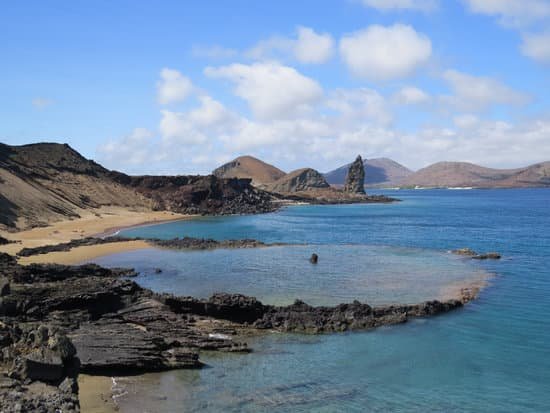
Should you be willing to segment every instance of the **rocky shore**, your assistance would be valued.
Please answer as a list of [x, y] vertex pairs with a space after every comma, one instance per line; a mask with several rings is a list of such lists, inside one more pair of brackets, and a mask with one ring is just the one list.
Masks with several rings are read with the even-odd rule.
[[127, 242], [139, 240], [144, 241], [155, 247], [185, 250], [209, 250], [223, 248], [227, 249], [246, 248], [255, 248], [282, 245], [281, 243], [269, 244], [252, 239], [224, 240], [220, 241], [212, 239], [185, 237], [166, 240], [147, 238], [131, 238], [116, 236], [102, 238], [90, 237], [76, 239], [63, 243], [33, 247], [22, 248], [17, 254], [18, 257], [27, 257], [55, 252], [66, 252], [78, 247], [100, 245], [115, 243]]
[[125, 374], [181, 368], [201, 368], [200, 352], [204, 350], [246, 353], [252, 351], [244, 341], [246, 336], [268, 330], [291, 332], [316, 333], [371, 329], [379, 326], [406, 322], [409, 318], [435, 315], [462, 307], [471, 297], [444, 301], [431, 301], [413, 305], [374, 307], [358, 302], [330, 307], [312, 307], [299, 300], [289, 306], [266, 305], [252, 297], [236, 294], [215, 294], [209, 300], [153, 293], [127, 278], [134, 271], [125, 269], [107, 269], [93, 264], [81, 266], [47, 265], [20, 266], [14, 257], [0, 253], [0, 335], [2, 375], [0, 381], [1, 411], [78, 411], [77, 387], [74, 381], [78, 372], [97, 374]]

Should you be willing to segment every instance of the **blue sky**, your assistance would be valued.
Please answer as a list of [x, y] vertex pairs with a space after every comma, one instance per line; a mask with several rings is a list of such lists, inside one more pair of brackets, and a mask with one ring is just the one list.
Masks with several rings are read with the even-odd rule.
[[0, 140], [12, 144], [46, 141], [66, 142], [87, 156], [114, 168], [133, 173], [206, 173], [219, 164], [243, 153], [258, 156], [287, 170], [309, 165], [325, 172], [353, 159], [358, 152], [367, 157], [387, 156], [415, 169], [440, 160], [469, 161], [497, 167], [515, 167], [550, 159], [550, 0], [346, 0], [257, 2], [253, 1], [165, 1], [145, 2], [135, 1], [32, 1], [6, 2], [0, 15]]

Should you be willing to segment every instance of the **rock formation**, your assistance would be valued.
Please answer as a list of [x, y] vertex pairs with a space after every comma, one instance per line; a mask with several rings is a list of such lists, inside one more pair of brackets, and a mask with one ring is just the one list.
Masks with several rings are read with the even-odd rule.
[[347, 174], [344, 188], [344, 192], [361, 194], [365, 194], [364, 184], [365, 178], [365, 173], [364, 169], [363, 160], [359, 154], [356, 159], [350, 166]]
[[117, 182], [134, 189], [140, 194], [153, 201], [153, 210], [167, 210], [180, 213], [195, 214], [213, 214], [217, 215], [238, 214], [247, 214], [269, 212], [275, 210], [275, 206], [271, 203], [271, 196], [265, 192], [252, 186], [250, 179], [228, 178], [219, 178], [213, 175], [203, 176], [130, 176], [113, 171], [112, 175]]
[[293, 171], [269, 185], [267, 186], [267, 190], [278, 193], [292, 193], [312, 190], [316, 189], [329, 188], [330, 186], [326, 181], [322, 174], [311, 168], [305, 168]]
[[[374, 158], [372, 159], [364, 159], [363, 161], [365, 172], [365, 185], [370, 186], [375, 186], [392, 187], [399, 186], [401, 182], [413, 173], [410, 169], [388, 158]], [[347, 164], [324, 174], [328, 183], [332, 185], [344, 185], [346, 177], [350, 164]]]
[[[285, 245], [282, 243], [272, 243], [268, 244], [254, 239], [220, 240], [187, 237], [164, 240], [160, 239], [140, 238], [141, 237], [132, 238], [116, 236], [102, 238], [89, 237], [78, 239], [74, 239], [68, 242], [51, 245], [46, 245], [35, 247], [29, 247], [21, 249], [17, 254], [18, 257], [26, 257], [55, 252], [68, 251], [79, 247], [131, 241], [138, 240], [143, 240], [156, 247], [184, 250], [198, 250], [231, 249], [256, 248], [264, 247]], [[131, 276], [135, 276], [136, 274], [126, 269], [120, 269], [118, 275]]]

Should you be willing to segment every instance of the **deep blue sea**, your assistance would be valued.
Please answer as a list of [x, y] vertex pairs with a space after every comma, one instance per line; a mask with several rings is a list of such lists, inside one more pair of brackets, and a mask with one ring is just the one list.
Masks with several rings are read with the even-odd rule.
[[[550, 412], [550, 189], [520, 189], [516, 190], [446, 190], [376, 191], [400, 198], [402, 202], [389, 205], [294, 206], [267, 215], [204, 218], [126, 230], [121, 235], [166, 238], [189, 236], [220, 239], [247, 238], [300, 245], [250, 250], [223, 250], [204, 252], [145, 250], [109, 256], [96, 260], [103, 265], [132, 265], [143, 273], [137, 279], [142, 285], [158, 290], [207, 297], [212, 291], [234, 291], [256, 296], [266, 302], [285, 303], [299, 297], [314, 304], [328, 304], [355, 299], [372, 303], [409, 302], [444, 295], [448, 287], [490, 276], [489, 283], [478, 299], [456, 312], [366, 332], [314, 336], [274, 333], [248, 341], [255, 351], [247, 355], [204, 354], [200, 357], [209, 365], [200, 371], [178, 371], [117, 379], [118, 402], [122, 412], [196, 412], [203, 411], [242, 412]], [[504, 257], [501, 261], [474, 262], [455, 257], [446, 251], [466, 246], [481, 251], [499, 251]], [[313, 266], [306, 260], [313, 251], [320, 255], [319, 265]], [[163, 269], [163, 274], [153, 274], [156, 267]]]

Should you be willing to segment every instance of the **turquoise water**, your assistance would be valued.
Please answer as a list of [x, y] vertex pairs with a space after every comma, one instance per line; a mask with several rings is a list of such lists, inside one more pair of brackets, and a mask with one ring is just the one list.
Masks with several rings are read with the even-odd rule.
[[[550, 268], [547, 261], [550, 250], [550, 191], [542, 189], [525, 190], [401, 191], [392, 194], [404, 200], [400, 203], [389, 205], [316, 206], [292, 207], [277, 213], [259, 216], [212, 218], [133, 229], [123, 234], [170, 238], [177, 236], [210, 236], [217, 239], [249, 237], [271, 242], [276, 241], [311, 244], [324, 249], [320, 263], [333, 252], [343, 254], [348, 247], [348, 261], [363, 255], [361, 251], [373, 250], [390, 262], [379, 268], [403, 268], [399, 251], [414, 251], [418, 269], [428, 262], [443, 268], [452, 263], [497, 274], [479, 298], [461, 310], [438, 317], [418, 320], [402, 325], [382, 328], [371, 332], [314, 336], [274, 334], [250, 342], [256, 351], [248, 355], [203, 355], [210, 367], [199, 371], [179, 371], [119, 379], [119, 384], [127, 393], [119, 398], [121, 411], [198, 411], [297, 412], [305, 411], [400, 412], [546, 412], [550, 403]], [[500, 251], [505, 257], [503, 261], [468, 264], [447, 258], [445, 250], [466, 246], [482, 251]], [[173, 260], [164, 258], [150, 265], [162, 267]], [[107, 259], [112, 262], [127, 259], [126, 253]], [[173, 273], [173, 288], [183, 288], [176, 277]], [[292, 249], [283, 255], [287, 261], [296, 251]], [[317, 297], [325, 301], [331, 294]], [[391, 289], [381, 288], [386, 296]]]
[[[477, 262], [445, 252], [407, 247], [348, 245], [297, 245], [250, 249], [224, 249], [209, 251], [140, 250], [99, 259], [100, 264], [113, 267], [134, 267], [141, 274], [135, 279], [140, 285], [157, 291], [201, 298], [207, 298], [217, 292], [242, 293], [253, 296], [268, 304], [289, 305], [298, 298], [312, 305], [332, 305], [359, 300], [373, 305], [394, 304], [411, 304], [433, 299], [447, 299], [461, 287], [490, 277]], [[320, 258], [318, 265], [312, 265], [308, 259], [314, 251]], [[155, 268], [162, 268], [162, 274], [156, 274]]]

